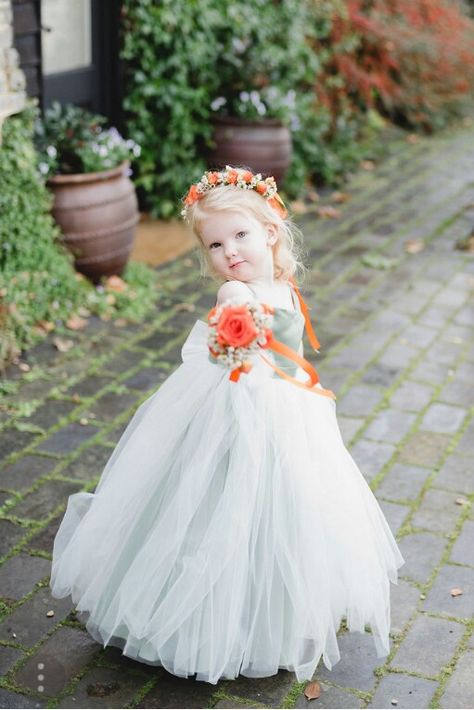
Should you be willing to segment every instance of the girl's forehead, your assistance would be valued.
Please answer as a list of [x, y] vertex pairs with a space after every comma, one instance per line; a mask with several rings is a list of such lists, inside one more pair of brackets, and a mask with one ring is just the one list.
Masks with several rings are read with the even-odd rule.
[[235, 231], [255, 224], [256, 220], [253, 216], [247, 213], [236, 211], [217, 211], [204, 215], [201, 222], [200, 231], [203, 238], [215, 236], [217, 230], [221, 236], [226, 233], [232, 234]]

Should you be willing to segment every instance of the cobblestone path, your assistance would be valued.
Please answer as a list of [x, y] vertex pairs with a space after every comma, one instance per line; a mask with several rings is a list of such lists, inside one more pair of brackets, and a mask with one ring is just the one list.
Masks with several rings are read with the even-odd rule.
[[[341, 660], [330, 673], [321, 663], [315, 674], [324, 690], [318, 700], [307, 701], [293, 674], [285, 671], [266, 679], [225, 681], [214, 685], [176, 678], [160, 669], [127, 660], [118, 649], [103, 648], [89, 637], [69, 600], [53, 600], [48, 593], [52, 541], [70, 493], [94, 489], [104, 464], [132, 412], [179, 363], [181, 345], [193, 322], [213, 304], [213, 286], [198, 279], [195, 257], [182, 258], [160, 269], [161, 296], [155, 313], [142, 325], [123, 328], [92, 319], [86, 332], [75, 334], [76, 344], [68, 353], [56, 354], [48, 340], [26, 354], [31, 372], [7, 371], [11, 392], [4, 398], [0, 418], [0, 601], [0, 707], [130, 707], [157, 708], [164, 707], [463, 708], [474, 707], [474, 519], [472, 514], [474, 435], [474, 368], [473, 255], [453, 247], [474, 228], [474, 145], [472, 129], [464, 128], [412, 144], [403, 143], [377, 170], [358, 173], [344, 189], [353, 196], [336, 220], [317, 219], [307, 214], [302, 219], [311, 267], [303, 288], [318, 321], [317, 331], [324, 349], [316, 361], [324, 385], [338, 392], [338, 416], [345, 441], [378, 498], [406, 558], [398, 587], [392, 586], [392, 650], [386, 659], [376, 658], [370, 634], [340, 632]], [[406, 240], [423, 240], [426, 248], [414, 254], [406, 251]]]

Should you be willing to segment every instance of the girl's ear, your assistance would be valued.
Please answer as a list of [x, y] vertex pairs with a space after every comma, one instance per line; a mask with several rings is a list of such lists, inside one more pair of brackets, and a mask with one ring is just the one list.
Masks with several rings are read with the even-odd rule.
[[273, 224], [269, 223], [266, 224], [267, 236], [267, 245], [272, 246], [276, 243], [277, 239], [277, 232], [276, 228]]

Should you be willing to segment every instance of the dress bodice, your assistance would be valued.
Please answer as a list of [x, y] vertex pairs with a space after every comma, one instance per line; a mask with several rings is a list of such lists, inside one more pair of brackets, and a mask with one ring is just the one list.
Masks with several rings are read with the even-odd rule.
[[[274, 315], [273, 330], [275, 339], [283, 343], [297, 352], [301, 342], [305, 323], [302, 313], [298, 310], [293, 310], [275, 307]], [[278, 367], [291, 376], [295, 376], [298, 366], [287, 358], [273, 351], [274, 362]], [[276, 372], [274, 376], [278, 376]]]

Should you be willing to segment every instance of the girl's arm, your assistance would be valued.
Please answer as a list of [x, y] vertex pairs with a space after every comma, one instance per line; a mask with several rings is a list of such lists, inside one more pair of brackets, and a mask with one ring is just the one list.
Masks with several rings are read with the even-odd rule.
[[244, 301], [246, 301], [250, 298], [254, 299], [255, 297], [253, 293], [243, 282], [237, 281], [226, 281], [219, 289], [217, 293], [217, 302], [221, 303], [226, 300], [232, 298], [240, 298]]

